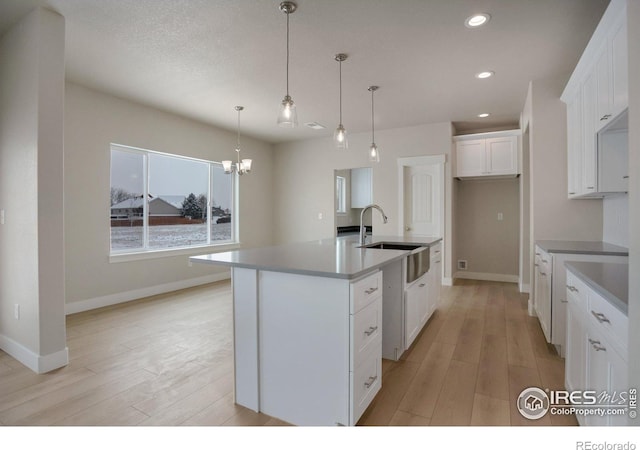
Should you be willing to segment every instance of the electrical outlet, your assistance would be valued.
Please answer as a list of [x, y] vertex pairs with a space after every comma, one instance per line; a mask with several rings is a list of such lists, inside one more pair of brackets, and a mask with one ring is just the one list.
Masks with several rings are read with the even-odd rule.
[[458, 270], [467, 270], [467, 260], [458, 260], [457, 264], [458, 268]]
[[323, 218], [323, 214], [324, 213], [320, 212], [318, 214], [318, 220], [322, 220]]
[[0, 225], [4, 225], [5, 223], [5, 211], [6, 210], [2, 209], [0, 211]]
[[503, 219], [503, 212], [502, 214], [501, 212], [497, 214], [497, 219], [498, 221], [502, 221]]
[[19, 304], [15, 304], [14, 307], [14, 315], [16, 320], [19, 320], [20, 318], [20, 306]]

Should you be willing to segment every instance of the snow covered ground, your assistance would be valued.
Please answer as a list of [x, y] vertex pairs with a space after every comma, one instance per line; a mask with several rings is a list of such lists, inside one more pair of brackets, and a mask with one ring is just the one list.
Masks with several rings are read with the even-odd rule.
[[[154, 249], [179, 247], [183, 247], [193, 245], [203, 245], [207, 243], [207, 233], [206, 224], [188, 224], [186, 225], [171, 225], [153, 226], [149, 227], [149, 248]], [[111, 227], [111, 250], [117, 250], [142, 248], [143, 228], [140, 226], [136, 227]], [[219, 241], [227, 241], [231, 240], [231, 223], [222, 223], [220, 224], [212, 223], [211, 228], [211, 237], [212, 243]]]

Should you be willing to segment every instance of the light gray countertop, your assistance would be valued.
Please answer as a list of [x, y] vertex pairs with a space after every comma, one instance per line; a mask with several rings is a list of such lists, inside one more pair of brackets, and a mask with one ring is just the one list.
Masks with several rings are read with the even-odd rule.
[[619, 256], [628, 256], [628, 248], [615, 245], [600, 241], [582, 241], [560, 240], [538, 240], [535, 243], [548, 253], [581, 254], [612, 255]]
[[[399, 250], [359, 248], [358, 236], [344, 236], [344, 237], [325, 239], [314, 241], [259, 248], [246, 249], [189, 257], [190, 262], [282, 272], [347, 279], [354, 279], [405, 256], [409, 251]], [[416, 238], [408, 238], [397, 236], [375, 236], [367, 238], [367, 245], [378, 242], [411, 243], [417, 243], [426, 246], [433, 246], [442, 240], [438, 237]]]
[[624, 263], [582, 262], [565, 262], [566, 268], [586, 284], [626, 315], [628, 314], [628, 264]]

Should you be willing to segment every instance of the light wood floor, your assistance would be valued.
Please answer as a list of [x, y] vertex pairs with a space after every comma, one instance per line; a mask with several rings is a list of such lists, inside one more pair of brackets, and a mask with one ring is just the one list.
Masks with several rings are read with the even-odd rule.
[[[232, 404], [231, 291], [228, 281], [210, 285], [73, 315], [67, 318], [67, 335], [71, 361], [67, 367], [42, 375], [35, 374], [0, 350], [0, 425], [286, 425], [282, 421]], [[383, 360], [383, 387], [360, 421], [360, 425], [574, 425], [575, 418], [548, 418], [533, 422], [522, 419], [514, 408], [516, 397], [524, 387], [563, 388], [563, 361], [546, 345], [537, 321], [527, 316], [525, 300], [510, 283], [467, 283], [443, 289], [443, 303], [413, 345], [398, 362]]]

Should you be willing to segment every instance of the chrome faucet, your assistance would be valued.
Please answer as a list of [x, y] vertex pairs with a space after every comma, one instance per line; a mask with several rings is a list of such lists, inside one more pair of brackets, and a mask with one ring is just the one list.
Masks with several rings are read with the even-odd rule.
[[360, 228], [359, 239], [360, 245], [365, 245], [366, 241], [366, 237], [365, 228], [363, 221], [364, 213], [369, 209], [375, 209], [379, 210], [383, 218], [383, 221], [386, 225], [388, 219], [384, 212], [382, 208], [376, 204], [370, 204], [362, 209], [360, 217]]

